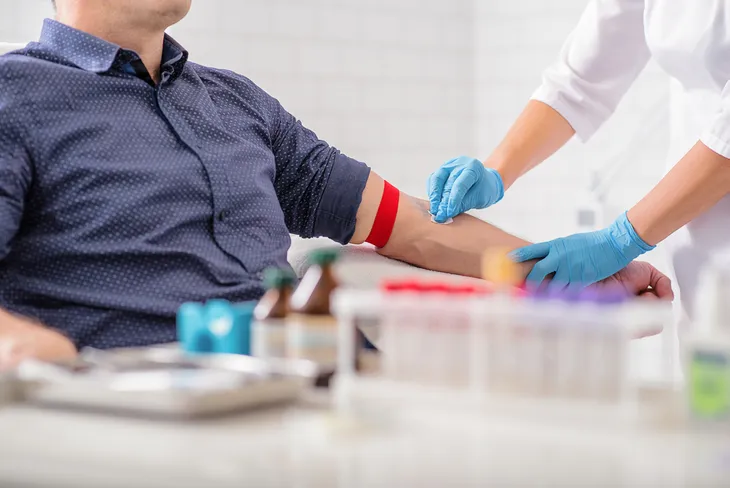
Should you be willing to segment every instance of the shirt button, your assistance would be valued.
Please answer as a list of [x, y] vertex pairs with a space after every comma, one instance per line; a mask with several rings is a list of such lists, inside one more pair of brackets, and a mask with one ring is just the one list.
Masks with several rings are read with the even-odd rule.
[[218, 221], [224, 221], [228, 218], [229, 214], [230, 213], [226, 210], [223, 210], [219, 212], [217, 217], [218, 219]]

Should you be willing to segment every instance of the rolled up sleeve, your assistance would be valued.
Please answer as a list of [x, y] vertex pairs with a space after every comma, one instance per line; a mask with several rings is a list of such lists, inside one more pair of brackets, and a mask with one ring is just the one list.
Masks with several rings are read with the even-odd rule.
[[370, 173], [370, 168], [363, 163], [350, 158], [320, 139], [285, 110], [274, 99], [275, 107], [274, 132], [272, 138], [272, 147], [276, 160], [275, 190], [284, 213], [287, 226], [290, 232], [306, 238], [323, 236], [343, 244], [350, 241], [355, 229], [357, 211], [360, 205], [364, 188]]
[[591, 0], [577, 26], [563, 46], [558, 60], [544, 72], [542, 84], [533, 95], [532, 99], [545, 103], [562, 115], [574, 129], [579, 139], [587, 141], [614, 112], [620, 101], [648, 62], [650, 55], [646, 42], [643, 20], [644, 10], [644, 0]]

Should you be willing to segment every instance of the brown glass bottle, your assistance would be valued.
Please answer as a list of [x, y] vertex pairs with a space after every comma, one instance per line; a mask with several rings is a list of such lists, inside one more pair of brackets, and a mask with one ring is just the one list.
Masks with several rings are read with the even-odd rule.
[[333, 266], [338, 257], [338, 251], [330, 249], [321, 249], [313, 252], [310, 257], [310, 266], [291, 298], [291, 311], [298, 314], [320, 316], [331, 316], [330, 300], [332, 294], [338, 286], [333, 270]]
[[290, 301], [294, 285], [296, 279], [293, 272], [283, 269], [271, 268], [266, 270], [264, 280], [267, 291], [257, 305], [254, 311], [254, 316], [256, 320], [263, 321], [269, 319], [285, 319], [289, 313]]
[[291, 297], [290, 306], [291, 314], [287, 327], [287, 355], [293, 358], [314, 361], [320, 367], [320, 375], [317, 380], [317, 386], [327, 386], [336, 366], [337, 356], [337, 323], [331, 312], [331, 296], [338, 286], [333, 267], [338, 257], [338, 252], [332, 248], [314, 251], [310, 256], [310, 266]]
[[264, 358], [278, 358], [286, 356], [286, 319], [289, 314], [289, 303], [296, 278], [292, 271], [286, 269], [270, 268], [265, 271], [264, 281], [267, 291], [254, 309], [254, 318], [252, 344], [254, 356]]

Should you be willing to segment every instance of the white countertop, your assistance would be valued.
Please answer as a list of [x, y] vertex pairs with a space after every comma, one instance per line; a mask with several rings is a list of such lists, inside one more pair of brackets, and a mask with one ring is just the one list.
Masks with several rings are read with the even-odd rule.
[[471, 428], [435, 427], [426, 431], [411, 431], [401, 426], [366, 427], [356, 422], [346, 422], [329, 411], [327, 398], [320, 395], [295, 407], [255, 412], [231, 418], [188, 423], [164, 422], [38, 409], [17, 405], [0, 409], [0, 486], [100, 487], [105, 486], [185, 487], [189, 486], [236, 487], [288, 486], [292, 487], [409, 486], [647, 486], [668, 487], [727, 486], [730, 475], [730, 435], [716, 434], [690, 437], [678, 432], [626, 435], [609, 430], [598, 431], [588, 444], [578, 432], [546, 427], [537, 429], [499, 423]]

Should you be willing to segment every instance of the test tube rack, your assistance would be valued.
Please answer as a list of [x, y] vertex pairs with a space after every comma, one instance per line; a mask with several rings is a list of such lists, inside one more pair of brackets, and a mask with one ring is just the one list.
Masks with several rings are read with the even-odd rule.
[[[519, 290], [493, 293], [483, 288], [420, 284], [390, 283], [378, 291], [342, 290], [333, 297], [334, 312], [339, 322], [338, 371], [335, 387], [335, 399], [340, 408], [386, 412], [391, 415], [399, 411], [412, 420], [425, 411], [431, 420], [440, 414], [452, 419], [462, 414], [508, 416], [526, 419], [575, 422], [581, 419], [593, 424], [598, 420], [606, 426], [648, 415], [658, 419], [655, 408], [658, 403], [666, 415], [674, 415], [677, 404], [677, 392], [671, 389], [656, 391], [649, 411], [642, 397], [642, 386], [629, 376], [629, 344], [633, 337], [659, 331], [671, 318], [671, 306], [658, 301], [606, 299], [606, 295], [587, 300], [529, 297]], [[359, 324], [374, 319], [379, 322], [380, 336], [377, 342], [382, 354], [381, 369], [375, 374], [359, 374], [352, 366], [356, 352], [354, 337]]]

